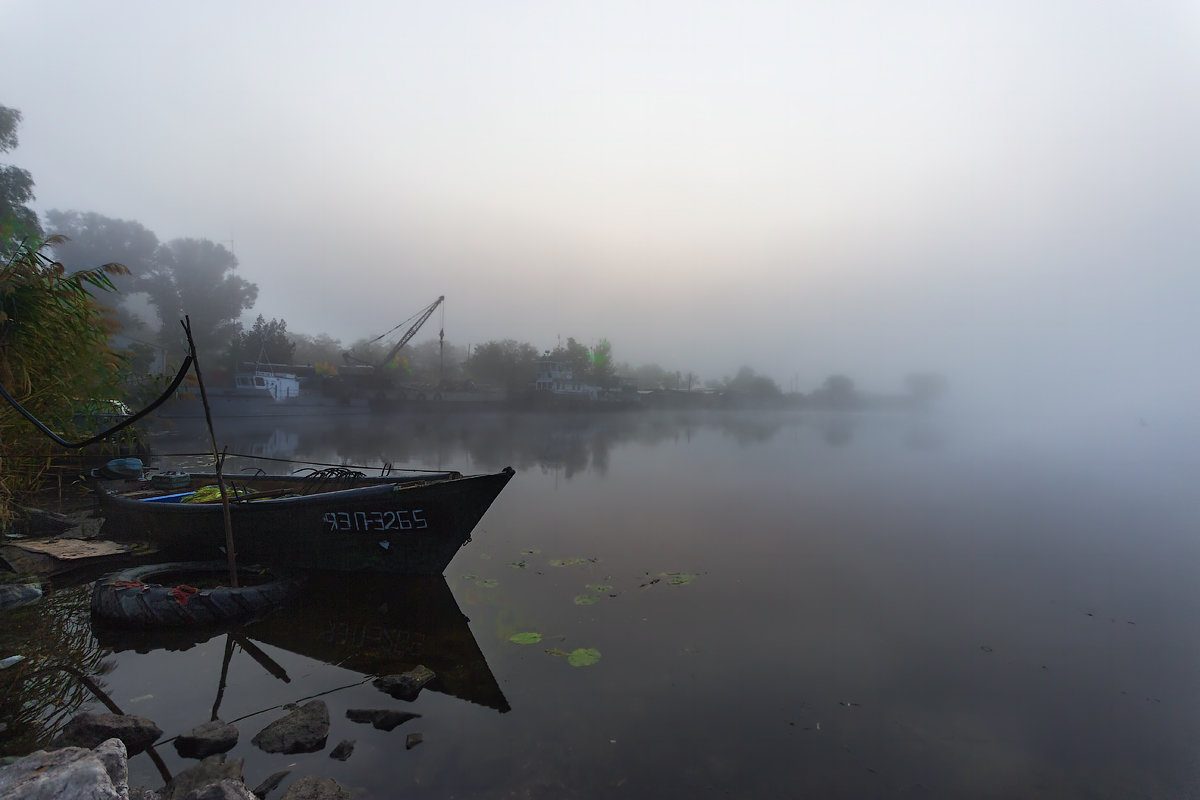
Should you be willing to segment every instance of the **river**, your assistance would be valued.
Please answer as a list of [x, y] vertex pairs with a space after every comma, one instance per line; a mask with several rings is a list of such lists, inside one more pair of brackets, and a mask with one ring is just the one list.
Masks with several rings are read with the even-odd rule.
[[[62, 587], [40, 606], [13, 612], [5, 643], [14, 648], [20, 631], [71, 639], [70, 654], [124, 712], [150, 717], [172, 738], [211, 717], [237, 722], [247, 785], [290, 768], [277, 795], [302, 774], [328, 775], [360, 797], [494, 798], [727, 797], [1176, 797], [1194, 794], [1200, 775], [1200, 594], [1195, 451], [1170, 430], [1133, 419], [1102, 431], [997, 427], [929, 416], [632, 412], [592, 416], [499, 415], [222, 425], [218, 437], [230, 454], [227, 470], [291, 468], [279, 459], [376, 467], [382, 464], [482, 472], [512, 465], [518, 472], [439, 581], [405, 585], [350, 576], [315, 589], [300, 607], [203, 641], [99, 640], [87, 627], [86, 587]], [[310, 755], [271, 755], [252, 746], [251, 738], [293, 702], [324, 699], [332, 720], [327, 749]], [[370, 672], [393, 663], [427, 663], [442, 677], [408, 704], [372, 688]], [[200, 431], [173, 429], [154, 436], [160, 468], [205, 466]], [[152, 787], [192, 763], [164, 744], [130, 761], [131, 783]], [[104, 708], [90, 695], [47, 683], [42, 718]], [[347, 719], [346, 710], [396, 708], [422, 715], [389, 732]], [[347, 738], [356, 744], [345, 762], [329, 758], [329, 749]]]

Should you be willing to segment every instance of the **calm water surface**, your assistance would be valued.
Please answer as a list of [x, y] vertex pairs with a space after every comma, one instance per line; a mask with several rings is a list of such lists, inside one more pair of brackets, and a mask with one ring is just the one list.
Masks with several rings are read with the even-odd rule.
[[[75, 637], [80, 665], [124, 712], [148, 716], [171, 738], [212, 716], [238, 721], [247, 784], [291, 768], [277, 795], [303, 774], [329, 775], [361, 797], [1182, 797], [1200, 792], [1200, 597], [1195, 444], [1168, 429], [1124, 421], [1104, 430], [987, 430], [926, 418], [717, 415], [620, 414], [597, 418], [508, 416], [392, 421], [381, 429], [362, 424], [291, 420], [286, 426], [223, 425], [217, 434], [232, 454], [336, 463], [519, 471], [441, 580], [410, 586], [352, 576], [315, 585], [301, 604], [239, 631], [196, 642], [96, 637], [70, 588], [12, 618], [8, 642], [21, 630], [44, 630], [48, 609], [57, 609], [56, 635]], [[309, 755], [266, 755], [249, 741], [290, 703], [320, 696], [331, 709], [329, 749]], [[379, 693], [365, 677], [418, 663], [431, 665], [443, 678], [409, 704]], [[153, 787], [190, 764], [167, 743], [131, 760], [132, 782]], [[388, 733], [345, 718], [351, 708], [401, 708], [423, 715]], [[158, 436], [159, 451], [180, 455], [203, 447], [193, 430]], [[62, 696], [52, 706], [104, 711], [89, 693]], [[327, 751], [344, 738], [357, 742], [347, 762], [330, 759]], [[565, 655], [585, 648], [599, 652], [595, 664], [574, 667]], [[229, 470], [289, 465], [232, 456]], [[178, 455], [160, 466], [200, 466], [199, 459]], [[541, 633], [539, 644], [515, 644], [517, 633]], [[411, 732], [424, 741], [406, 750]]]

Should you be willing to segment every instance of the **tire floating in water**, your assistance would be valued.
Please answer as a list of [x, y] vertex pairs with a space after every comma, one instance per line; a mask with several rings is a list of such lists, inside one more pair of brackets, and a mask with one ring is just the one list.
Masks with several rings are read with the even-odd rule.
[[214, 625], [224, 623], [246, 621], [266, 613], [285, 599], [297, 585], [295, 580], [284, 574], [255, 567], [243, 567], [238, 570], [240, 587], [216, 586], [212, 588], [197, 588], [194, 584], [208, 585], [228, 575], [228, 565], [223, 562], [173, 562], [129, 568], [109, 575], [94, 583], [91, 600], [91, 612], [93, 620], [112, 626], [144, 629]]

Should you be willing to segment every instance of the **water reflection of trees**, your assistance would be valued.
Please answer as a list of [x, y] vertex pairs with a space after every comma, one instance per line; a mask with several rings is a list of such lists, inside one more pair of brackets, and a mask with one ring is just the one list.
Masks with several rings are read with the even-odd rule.
[[61, 727], [84, 705], [95, 701], [103, 686], [99, 678], [114, 668], [108, 652], [100, 647], [91, 633], [88, 586], [51, 591], [38, 604], [6, 612], [0, 636], [0, 650], [5, 655], [18, 654], [25, 657], [21, 663], [0, 672], [0, 717], [6, 726], [0, 734], [0, 755], [24, 754], [46, 746]]
[[[627, 444], [655, 445], [691, 439], [703, 430], [715, 430], [747, 447], [771, 440], [785, 426], [796, 422], [792, 417], [725, 412], [683, 412], [611, 413], [569, 414], [499, 413], [315, 420], [300, 421], [284, 419], [265, 425], [261, 420], [247, 421], [239, 427], [226, 424], [221, 438], [231, 454], [284, 459], [296, 457], [344, 464], [375, 465], [384, 463], [458, 469], [495, 469], [509, 464], [519, 469], [559, 470], [567, 477], [587, 471], [606, 473], [614, 448]], [[181, 434], [171, 443], [186, 450], [187, 435]]]
[[[740, 447], [757, 447], [771, 441], [785, 428], [803, 428], [814, 432], [818, 441], [831, 448], [849, 445], [865, 417], [856, 413], [674, 411], [583, 414], [492, 413], [319, 419], [315, 420], [282, 419], [274, 423], [247, 420], [242, 427], [226, 426], [220, 438], [230, 453], [283, 459], [296, 458], [340, 464], [375, 466], [385, 463], [441, 469], [490, 470], [510, 465], [519, 470], [536, 468], [561, 472], [567, 477], [589, 471], [605, 474], [614, 450], [627, 443], [649, 446], [688, 441], [706, 431], [732, 439]], [[905, 445], [915, 446], [908, 436]]]

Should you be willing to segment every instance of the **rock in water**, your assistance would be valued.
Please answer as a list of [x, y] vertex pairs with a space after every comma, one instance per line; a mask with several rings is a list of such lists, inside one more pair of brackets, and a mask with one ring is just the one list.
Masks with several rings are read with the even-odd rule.
[[180, 755], [187, 758], [202, 758], [219, 753], [227, 752], [235, 746], [239, 737], [238, 729], [233, 725], [216, 720], [201, 724], [188, 733], [180, 735], [175, 741], [175, 746]]
[[408, 671], [397, 675], [382, 676], [372, 681], [375, 687], [398, 699], [409, 700], [414, 700], [422, 688], [436, 677], [433, 671], [421, 664]]
[[129, 756], [138, 754], [154, 743], [163, 734], [160, 728], [147, 718], [134, 715], [100, 714], [83, 713], [73, 718], [63, 729], [53, 743], [55, 747], [77, 747], [94, 748], [109, 738], [118, 738], [123, 742]]
[[351, 755], [354, 749], [355, 744], [355, 740], [343, 740], [330, 752], [329, 757], [340, 761], [346, 761]]
[[315, 752], [325, 748], [330, 722], [327, 706], [322, 700], [313, 700], [270, 724], [256, 735], [251, 742], [265, 752], [289, 754]]
[[370, 723], [377, 729], [389, 731], [412, 719], [419, 718], [421, 714], [393, 710], [377, 709], [348, 709], [346, 713], [347, 718], [354, 722], [363, 723]]
[[274, 790], [290, 772], [290, 770], [284, 770], [272, 774], [252, 790], [253, 794], [260, 799], [265, 799], [268, 793]]

